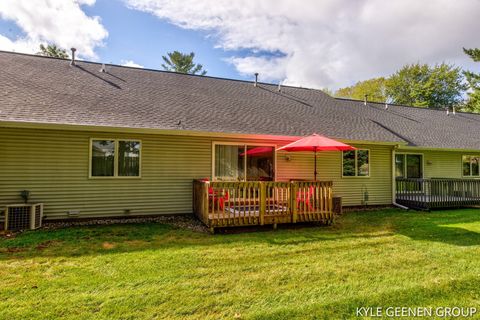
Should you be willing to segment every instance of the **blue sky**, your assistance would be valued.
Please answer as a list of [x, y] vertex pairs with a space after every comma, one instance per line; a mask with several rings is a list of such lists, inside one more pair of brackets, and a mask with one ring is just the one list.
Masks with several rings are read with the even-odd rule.
[[[120, 64], [125, 61], [132, 61], [147, 68], [156, 69], [161, 69], [162, 55], [177, 50], [184, 52], [195, 52], [197, 63], [201, 63], [208, 71], [208, 75], [222, 77], [244, 79], [236, 70], [234, 66], [225, 61], [229, 56], [224, 50], [215, 48], [215, 40], [205, 32], [183, 29], [175, 26], [163, 20], [158, 19], [151, 14], [127, 8], [123, 2], [108, 0], [97, 0], [93, 6], [81, 6], [85, 13], [90, 16], [100, 16], [102, 23], [109, 33], [108, 38], [104, 40], [104, 45], [97, 48], [98, 61], [107, 63]], [[0, 18], [0, 33], [12, 39], [26, 35], [14, 22]]]
[[406, 64], [419, 62], [432, 64], [445, 62], [476, 71], [480, 67], [462, 53], [462, 47], [478, 47], [480, 0], [453, 1], [449, 0], [420, 1], [416, 0], [365, 0], [361, 1], [343, 0], [302, 0], [301, 7], [296, 0], [95, 0], [0, 0], [0, 50], [35, 53], [40, 43], [54, 43], [64, 48], [76, 47], [79, 58], [115, 64], [133, 63], [148, 68], [161, 69], [162, 55], [175, 50], [196, 53], [196, 62], [204, 65], [210, 76], [252, 80], [254, 72], [260, 72], [260, 81], [308, 87], [334, 89], [354, 84], [358, 81], [391, 74]]
[[122, 2], [107, 0], [100, 0], [92, 7], [85, 6], [84, 10], [89, 15], [97, 15], [102, 17], [102, 23], [109, 32], [109, 36], [105, 41], [106, 45], [97, 50], [100, 60], [109, 63], [121, 64], [121, 60], [131, 60], [147, 68], [157, 69], [161, 68], [163, 54], [176, 50], [183, 52], [195, 52], [197, 63], [203, 64], [209, 75], [224, 77], [240, 77], [233, 66], [224, 61], [229, 56], [221, 49], [215, 49], [215, 41], [204, 32], [182, 29], [155, 17], [151, 14], [129, 9]]

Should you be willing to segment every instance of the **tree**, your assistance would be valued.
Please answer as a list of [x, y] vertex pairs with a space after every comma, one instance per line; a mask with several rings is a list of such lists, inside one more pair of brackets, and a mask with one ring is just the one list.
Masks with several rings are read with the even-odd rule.
[[162, 56], [165, 63], [161, 66], [165, 69], [163, 70], [171, 71], [188, 74], [196, 74], [200, 72], [200, 75], [204, 76], [207, 72], [206, 70], [202, 70], [203, 66], [200, 64], [195, 64], [193, 60], [195, 56], [194, 51], [189, 54], [182, 53], [177, 51], [167, 53], [167, 56]]
[[461, 69], [457, 67], [443, 63], [432, 66], [417, 63], [405, 66], [387, 79], [386, 84], [386, 93], [393, 103], [424, 107], [437, 108], [460, 106], [463, 100], [463, 94], [467, 88], [464, 82], [464, 78]]
[[[480, 112], [480, 74], [477, 74], [470, 71], [464, 71], [463, 73], [465, 77], [468, 84], [468, 88], [469, 90], [468, 95], [468, 99], [466, 102], [464, 109], [465, 111], [476, 112]], [[471, 49], [467, 49], [463, 48], [464, 53], [468, 55], [475, 62], [480, 62], [480, 48]]]
[[376, 102], [383, 102], [387, 101], [387, 98], [385, 90], [385, 78], [380, 77], [362, 81], [358, 81], [355, 85], [348, 87], [338, 89], [335, 93], [335, 97], [363, 100], [366, 94], [368, 96], [368, 100]]
[[40, 51], [36, 54], [51, 57], [62, 58], [66, 59], [70, 57], [69, 56], [66, 51], [65, 49], [62, 49], [58, 47], [54, 44], [49, 44], [46, 46], [42, 44], [40, 44]]
[[327, 87], [323, 88], [320, 90], [330, 96], [334, 97], [335, 95], [335, 94], [330, 88]]

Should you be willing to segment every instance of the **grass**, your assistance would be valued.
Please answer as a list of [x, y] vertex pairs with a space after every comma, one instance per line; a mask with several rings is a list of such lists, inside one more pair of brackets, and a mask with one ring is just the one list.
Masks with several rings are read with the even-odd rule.
[[390, 209], [370, 212], [345, 214], [332, 227], [314, 227], [213, 236], [175, 228], [160, 224], [140, 224], [79, 227], [61, 230], [25, 232], [14, 239], [0, 239], [0, 307], [2, 319], [234, 319], [322, 319], [355, 318], [355, 308], [365, 306], [406, 306], [419, 307], [452, 306], [478, 307], [480, 299], [480, 212], [477, 208], [426, 213]]

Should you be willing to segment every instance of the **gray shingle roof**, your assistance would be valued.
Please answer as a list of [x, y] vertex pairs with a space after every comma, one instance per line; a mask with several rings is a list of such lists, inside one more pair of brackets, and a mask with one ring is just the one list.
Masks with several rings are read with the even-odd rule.
[[109, 65], [106, 73], [100, 72], [101, 64], [78, 61], [76, 66], [70, 66], [67, 60], [4, 52], [0, 52], [0, 121], [9, 121], [82, 125], [235, 133], [302, 136], [315, 132], [337, 139], [376, 141], [403, 142], [418, 146], [449, 148], [480, 149], [480, 143], [477, 138], [480, 131], [480, 116], [458, 113], [454, 116], [448, 116], [442, 111], [396, 106], [392, 106], [385, 111], [382, 105], [369, 103], [367, 107], [357, 101], [335, 99], [318, 90], [293, 87], [283, 87], [280, 93], [275, 85], [261, 83], [256, 87], [250, 82], [209, 77], [192, 76], [174, 73]]

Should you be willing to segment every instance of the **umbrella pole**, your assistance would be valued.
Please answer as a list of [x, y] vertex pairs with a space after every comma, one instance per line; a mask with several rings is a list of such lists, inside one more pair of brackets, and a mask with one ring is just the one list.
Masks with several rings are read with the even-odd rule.
[[317, 154], [316, 148], [315, 147], [314, 154], [314, 181], [317, 181]]

